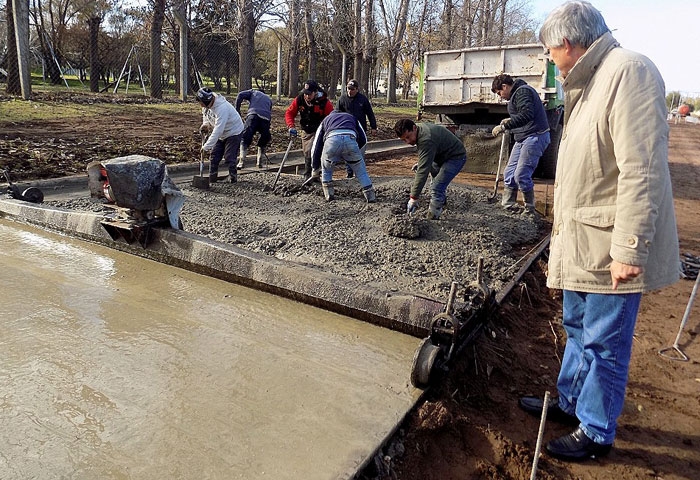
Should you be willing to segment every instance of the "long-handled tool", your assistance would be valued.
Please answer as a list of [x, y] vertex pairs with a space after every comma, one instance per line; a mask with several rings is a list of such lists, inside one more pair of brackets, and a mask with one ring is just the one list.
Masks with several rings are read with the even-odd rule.
[[[203, 159], [204, 152], [202, 148], [200, 148], [199, 176], [194, 175], [192, 182], [192, 187], [200, 189], [210, 189], [210, 181], [208, 176], [204, 177], [203, 173], [204, 169], [204, 157]], [[202, 135], [201, 147], [203, 147], [205, 143], [206, 139], [205, 135]]]
[[271, 187], [265, 186], [263, 187], [263, 191], [274, 190], [277, 184], [286, 161], [294, 141], [294, 137], [292, 137], [289, 142], [288, 146], [284, 155], [277, 172], [273, 183]]
[[672, 346], [659, 350], [660, 355], [672, 360], [684, 361], [688, 361], [689, 357], [680, 349], [679, 341], [688, 319], [700, 284], [700, 274], [697, 277], [692, 291], [683, 317], [680, 326], [678, 333]]
[[505, 155], [505, 151], [507, 148], [507, 133], [502, 133], [501, 147], [500, 147], [498, 163], [498, 168], [497, 168], [495, 184], [493, 193], [488, 197], [488, 202], [491, 203], [495, 202], [498, 194], [498, 188], [500, 179], [502, 162]]

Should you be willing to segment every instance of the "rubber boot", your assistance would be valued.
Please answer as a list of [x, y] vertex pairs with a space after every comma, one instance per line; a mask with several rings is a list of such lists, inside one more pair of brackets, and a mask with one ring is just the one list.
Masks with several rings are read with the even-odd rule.
[[310, 178], [312, 174], [312, 161], [311, 157], [305, 157], [305, 163], [304, 180], [306, 180]]
[[502, 198], [502, 207], [505, 209], [511, 209], [517, 205], [517, 196], [518, 190], [509, 188], [508, 187], [504, 187]]
[[535, 194], [534, 189], [526, 192], [523, 192], [525, 208], [526, 212], [534, 214], [536, 212], [535, 203]]
[[257, 166], [258, 168], [262, 168], [264, 167], [263, 162], [263, 156], [265, 152], [264, 148], [260, 147], [257, 147]]
[[231, 167], [230, 169], [229, 167], [229, 175], [227, 181], [230, 183], [237, 183], [237, 171], [236, 169]]
[[429, 207], [427, 217], [430, 220], [437, 220], [440, 218], [443, 208], [443, 204], [434, 200], [430, 200]]
[[372, 185], [363, 188], [362, 191], [367, 203], [375, 203], [376, 201], [376, 193]]
[[241, 144], [240, 147], [240, 157], [237, 166], [238, 169], [242, 169], [245, 168], [245, 163], [248, 147]]
[[330, 202], [330, 201], [334, 200], [334, 188], [332, 180], [331, 182], [322, 182], [322, 187], [325, 199]]

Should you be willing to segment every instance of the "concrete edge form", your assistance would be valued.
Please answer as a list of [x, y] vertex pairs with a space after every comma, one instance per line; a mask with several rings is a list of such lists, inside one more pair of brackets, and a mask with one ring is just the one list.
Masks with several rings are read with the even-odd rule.
[[418, 337], [428, 336], [432, 318], [444, 310], [446, 304], [436, 300], [408, 293], [377, 290], [350, 279], [330, 274], [308, 267], [287, 262], [179, 230], [154, 228], [153, 242], [147, 248], [121, 241], [114, 241], [101, 225], [102, 216], [94, 213], [67, 211], [10, 199], [0, 199], [0, 216], [73, 236], [156, 261], [271, 293]]

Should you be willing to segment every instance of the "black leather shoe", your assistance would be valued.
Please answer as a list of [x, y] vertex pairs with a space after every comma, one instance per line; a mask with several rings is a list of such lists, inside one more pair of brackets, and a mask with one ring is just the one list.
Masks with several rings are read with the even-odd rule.
[[[578, 419], [575, 415], [571, 415], [563, 411], [558, 404], [558, 398], [550, 398], [547, 413], [547, 419], [555, 422], [574, 426], [580, 423]], [[542, 411], [544, 402], [542, 398], [533, 396], [524, 396], [519, 399], [519, 407], [528, 413], [538, 418], [541, 418]]]
[[552, 457], [567, 461], [581, 461], [589, 459], [602, 457], [608, 454], [612, 448], [612, 444], [603, 445], [595, 442], [585, 435], [580, 427], [571, 433], [558, 438], [547, 443], [546, 450]]

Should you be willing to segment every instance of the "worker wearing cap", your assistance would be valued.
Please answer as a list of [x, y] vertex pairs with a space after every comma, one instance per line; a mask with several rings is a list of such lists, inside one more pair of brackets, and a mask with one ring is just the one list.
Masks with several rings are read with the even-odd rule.
[[294, 99], [286, 111], [285, 116], [285, 121], [288, 127], [291, 136], [297, 135], [297, 131], [295, 127], [295, 118], [299, 113], [302, 132], [301, 138], [305, 161], [304, 180], [310, 178], [312, 173], [311, 158], [311, 149], [315, 133], [324, 118], [333, 111], [333, 105], [328, 99], [324, 91], [320, 89], [316, 81], [312, 80], [306, 80], [302, 93]]
[[[367, 120], [369, 120], [369, 124], [372, 134], [376, 134], [377, 130], [377, 123], [372, 106], [368, 98], [359, 91], [359, 81], [352, 79], [347, 83], [346, 92], [342, 94], [336, 107], [336, 111], [350, 113], [359, 121], [364, 131], [369, 133], [367, 129], [368, 124]], [[350, 167], [346, 166], [348, 179], [355, 175]]]
[[549, 124], [543, 104], [536, 90], [521, 79], [513, 79], [509, 74], [499, 74], [492, 81], [492, 91], [508, 102], [507, 109], [510, 118], [505, 118], [492, 131], [494, 136], [509, 132], [513, 134], [515, 142], [508, 161], [503, 173], [504, 179], [504, 190], [502, 198], [502, 205], [504, 209], [510, 210], [516, 207], [518, 189], [522, 192], [526, 211], [535, 213], [535, 195], [532, 177], [542, 155], [550, 143]]
[[212, 92], [209, 88], [200, 88], [195, 97], [202, 108], [202, 124], [199, 129], [201, 134], [210, 133], [207, 139], [202, 146], [202, 150], [210, 154], [210, 182], [216, 182], [218, 178], [218, 168], [222, 158], [228, 166], [229, 172], [228, 182], [235, 183], [237, 179], [236, 161], [239, 149], [241, 136], [244, 129], [243, 121], [233, 105], [228, 102], [224, 96]]

